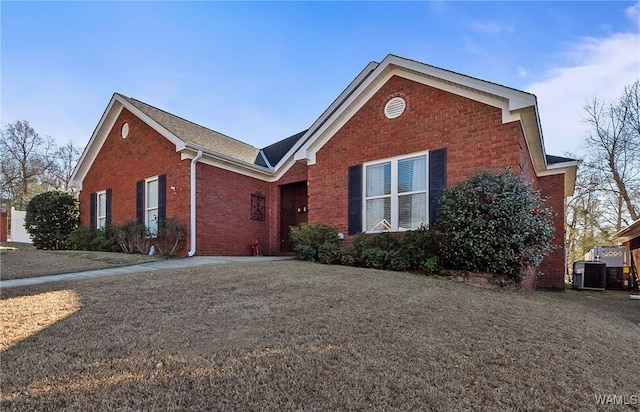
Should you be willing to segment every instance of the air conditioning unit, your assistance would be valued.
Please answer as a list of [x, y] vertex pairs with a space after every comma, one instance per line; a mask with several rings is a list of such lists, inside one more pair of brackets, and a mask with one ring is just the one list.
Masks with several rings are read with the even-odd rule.
[[605, 290], [607, 281], [607, 268], [606, 263], [602, 262], [588, 261], [576, 261], [573, 265], [573, 281], [572, 286], [576, 289]]
[[606, 283], [606, 289], [626, 290], [630, 288], [632, 283], [631, 270], [631, 257], [629, 247], [603, 247], [599, 246], [593, 248], [588, 252], [584, 256], [585, 261], [592, 261], [605, 263], [607, 268]]

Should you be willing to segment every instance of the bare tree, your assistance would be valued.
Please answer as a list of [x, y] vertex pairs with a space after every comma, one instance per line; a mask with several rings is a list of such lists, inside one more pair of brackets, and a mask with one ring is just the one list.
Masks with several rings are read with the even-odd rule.
[[71, 190], [69, 182], [74, 169], [81, 153], [80, 148], [74, 145], [72, 141], [68, 141], [64, 146], [59, 147], [55, 153], [54, 158], [55, 160], [46, 174], [47, 178], [47, 183], [52, 187], [73, 193], [73, 190]]
[[580, 159], [574, 194], [566, 203], [566, 211], [567, 215], [566, 222], [565, 240], [568, 257], [568, 264], [571, 265], [574, 261], [583, 259], [585, 253], [596, 245], [609, 245], [609, 238], [615, 232], [614, 225], [603, 219], [604, 211], [607, 206], [600, 194], [599, 188], [601, 184], [598, 177], [582, 167], [584, 162]]
[[588, 159], [584, 166], [588, 172], [597, 178], [603, 199], [608, 206], [603, 211], [603, 218], [609, 220], [618, 231], [624, 226], [640, 217], [640, 81], [625, 88], [623, 95], [617, 103], [606, 103], [597, 98], [593, 98], [585, 107], [586, 114], [585, 121], [592, 128], [586, 139], [588, 147]]
[[49, 137], [42, 137], [30, 126], [28, 121], [17, 121], [12, 124], [8, 124], [1, 133], [0, 144], [0, 188], [3, 198], [9, 200], [9, 205], [24, 209], [30, 198], [41, 190], [43, 178], [54, 162], [53, 154], [55, 150], [54, 141]]

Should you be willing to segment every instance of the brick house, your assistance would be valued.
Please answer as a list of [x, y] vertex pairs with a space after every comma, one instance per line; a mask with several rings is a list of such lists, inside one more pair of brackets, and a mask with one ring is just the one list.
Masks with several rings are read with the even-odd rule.
[[264, 254], [290, 253], [289, 227], [303, 222], [323, 223], [340, 228], [346, 239], [359, 232], [400, 231], [418, 227], [421, 223], [432, 224], [437, 216], [437, 198], [444, 187], [458, 183], [479, 170], [503, 170], [508, 166], [525, 177], [549, 199], [547, 204], [557, 211], [555, 236], [558, 247], [539, 269], [546, 274], [535, 278], [538, 287], [563, 287], [564, 259], [564, 199], [573, 193], [577, 163], [571, 159], [546, 155], [535, 95], [389, 54], [381, 63], [370, 62], [308, 129], [261, 149], [239, 141], [123, 95], [114, 94], [81, 157], [71, 181], [80, 190], [81, 223], [95, 227], [137, 219], [153, 229], [164, 217], [177, 217], [189, 226], [189, 241], [182, 252], [191, 255], [248, 255], [252, 239], [260, 242]]

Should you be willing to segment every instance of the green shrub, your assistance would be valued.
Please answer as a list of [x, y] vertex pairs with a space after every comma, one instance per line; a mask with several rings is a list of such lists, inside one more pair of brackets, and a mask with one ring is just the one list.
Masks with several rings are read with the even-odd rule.
[[78, 226], [79, 220], [79, 215], [78, 200], [72, 195], [66, 192], [55, 190], [36, 195], [30, 201], [27, 206], [25, 221], [25, 228], [31, 236], [34, 246], [39, 249], [51, 249], [56, 250], [65, 249], [69, 246], [67, 240], [71, 232]]
[[336, 228], [321, 224], [308, 224], [304, 223], [298, 226], [291, 226], [290, 235], [294, 245], [294, 251], [298, 259], [313, 261], [321, 261], [320, 252], [321, 246], [323, 249], [323, 256], [322, 260], [329, 260], [337, 262], [339, 259], [328, 256], [333, 254], [333, 252], [329, 252], [333, 247], [338, 248], [339, 244], [338, 232]]
[[371, 248], [370, 241], [370, 235], [360, 233], [354, 237], [350, 246], [346, 247], [343, 251], [340, 259], [342, 264], [351, 265], [349, 266], [365, 267], [364, 258], [364, 251]]
[[355, 250], [352, 246], [348, 246], [340, 250], [339, 260], [337, 263], [347, 266], [361, 266], [356, 264]]
[[[426, 225], [422, 225], [417, 229], [405, 232], [400, 245], [400, 256], [401, 256], [406, 270], [421, 271], [425, 268], [424, 265], [427, 260], [438, 256], [439, 250], [439, 235], [436, 231], [429, 229]], [[430, 272], [434, 272], [432, 269]]]
[[117, 236], [117, 226], [109, 225], [96, 231], [96, 236], [94, 240], [93, 249], [91, 249], [97, 251], [112, 252], [121, 252], [121, 248], [119, 246]]
[[67, 240], [69, 248], [75, 250], [93, 250], [93, 245], [95, 238], [97, 234], [95, 229], [85, 226], [79, 226], [71, 232], [68, 237]]
[[445, 190], [441, 199], [441, 213], [439, 225], [442, 232], [440, 254], [445, 265], [451, 268], [505, 274], [519, 281], [531, 265], [539, 265], [544, 257], [549, 252], [552, 233], [554, 229], [552, 222], [553, 210], [544, 207], [544, 201], [522, 177], [515, 175], [508, 169], [502, 173], [482, 172], [456, 186]]
[[429, 273], [434, 274], [438, 272], [439, 270], [439, 264], [438, 257], [436, 256], [431, 256], [427, 258], [426, 258], [423, 263], [423, 269]]
[[319, 246], [318, 251], [318, 261], [323, 264], [337, 264], [341, 262], [341, 251], [340, 247], [337, 243], [329, 242], [325, 242]]
[[156, 247], [161, 255], [166, 256], [173, 256], [182, 244], [187, 232], [186, 226], [176, 218], [168, 218], [159, 225], [157, 236], [155, 243]]
[[116, 226], [111, 225], [100, 229], [96, 229], [84, 226], [80, 226], [71, 233], [68, 238], [69, 249], [94, 251], [115, 252], [120, 252], [122, 251], [118, 243], [117, 234], [118, 227]]
[[368, 234], [360, 233], [353, 238], [351, 244], [341, 248], [336, 229], [325, 225], [311, 224], [304, 224], [291, 228], [291, 234], [294, 244], [294, 250], [298, 259], [314, 261], [326, 264], [337, 264], [386, 270], [405, 271], [409, 270], [420, 272], [435, 273], [439, 269], [437, 253], [438, 249], [438, 237], [436, 233], [424, 226], [412, 231], [401, 233], [392, 233], [386, 232], [374, 234]]
[[391, 262], [394, 256], [394, 252], [389, 250], [372, 247], [364, 250], [362, 256], [363, 266], [367, 268], [378, 269], [389, 269], [391, 266]]

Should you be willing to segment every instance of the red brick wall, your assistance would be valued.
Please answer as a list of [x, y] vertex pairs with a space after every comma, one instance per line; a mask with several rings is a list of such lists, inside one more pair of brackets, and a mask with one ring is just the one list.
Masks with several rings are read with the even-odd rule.
[[564, 241], [565, 233], [564, 229], [565, 211], [564, 184], [564, 174], [547, 176], [538, 178], [538, 187], [542, 196], [547, 198], [546, 206], [552, 208], [555, 214], [553, 220], [555, 228], [553, 235], [552, 245], [554, 248], [544, 261], [540, 267], [540, 272], [536, 275], [535, 286], [538, 289], [564, 289], [565, 253]]
[[[123, 109], [98, 154], [83, 182], [83, 187], [80, 193], [80, 214], [82, 225], [90, 226], [90, 193], [112, 188], [112, 224], [121, 224], [128, 220], [136, 220], [136, 182], [157, 175], [166, 174], [167, 217], [176, 217], [188, 226], [189, 220], [189, 160], [180, 160], [180, 154], [175, 151], [175, 146], [170, 142], [127, 110]], [[129, 123], [129, 133], [126, 139], [121, 138], [121, 127], [125, 122]], [[180, 254], [189, 250], [188, 235]], [[171, 190], [172, 185], [176, 190]]]
[[[197, 242], [196, 255], [251, 255], [250, 243], [255, 239], [259, 241], [263, 249], [263, 254], [270, 254], [269, 241], [269, 224], [271, 220], [272, 212], [269, 207], [271, 200], [270, 183], [204, 164], [197, 163], [197, 193], [196, 212], [197, 228], [196, 232]], [[265, 221], [251, 220], [251, 194], [257, 191], [265, 196]]]
[[[347, 170], [348, 166], [379, 159], [421, 151], [447, 147], [447, 184], [452, 185], [458, 183], [477, 171], [486, 169], [501, 170], [510, 165], [518, 173], [524, 165], [526, 174], [532, 168], [530, 158], [521, 156], [520, 146], [524, 144], [524, 137], [519, 121], [503, 124], [501, 109], [484, 104], [400, 77], [394, 76], [345, 124], [317, 154], [317, 163], [309, 167], [309, 222], [320, 222], [334, 226], [347, 233]], [[404, 113], [396, 119], [387, 119], [382, 111], [389, 98], [400, 96], [405, 99], [407, 107]]]
[[5, 242], [7, 241], [8, 231], [8, 213], [6, 212], [0, 212], [0, 242]]

